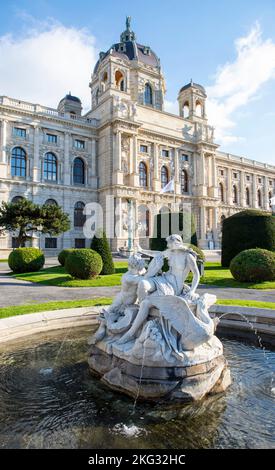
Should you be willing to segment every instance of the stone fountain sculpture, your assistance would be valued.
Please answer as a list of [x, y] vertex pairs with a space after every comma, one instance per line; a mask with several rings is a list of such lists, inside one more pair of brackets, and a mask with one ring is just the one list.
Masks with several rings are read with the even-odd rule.
[[[215, 323], [208, 313], [208, 308], [216, 302], [216, 295], [205, 294], [199, 296], [196, 292], [200, 278], [195, 252], [184, 246], [180, 235], [172, 235], [167, 238], [167, 249], [163, 252], [144, 250], [138, 246], [137, 252], [128, 259], [129, 270], [122, 276], [122, 288], [110, 307], [102, 310], [100, 317], [100, 326], [89, 340], [89, 364], [91, 371], [110, 387], [139, 399], [180, 401], [187, 402], [202, 399], [205, 395], [223, 392], [231, 383], [230, 372], [223, 354], [223, 345], [215, 335]], [[142, 253], [153, 258], [146, 270]], [[184, 283], [191, 271], [193, 275], [191, 287]], [[168, 272], [160, 272], [167, 258], [169, 267]]]

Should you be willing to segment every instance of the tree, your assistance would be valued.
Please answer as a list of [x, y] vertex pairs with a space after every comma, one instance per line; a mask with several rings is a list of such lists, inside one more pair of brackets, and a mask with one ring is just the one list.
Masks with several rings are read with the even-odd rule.
[[33, 233], [40, 231], [42, 233], [56, 236], [70, 229], [70, 221], [68, 215], [64, 213], [59, 206], [51, 205], [45, 205], [41, 206], [30, 201], [24, 198], [15, 203], [2, 201], [0, 208], [0, 234], [6, 231], [18, 233], [16, 237], [18, 247], [24, 247], [27, 240], [32, 239]]
[[99, 253], [102, 259], [103, 263], [103, 267], [101, 273], [103, 275], [109, 274], [113, 274], [115, 271], [112, 255], [109, 244], [107, 239], [106, 234], [102, 229], [97, 232], [97, 236], [95, 235], [92, 240], [91, 245], [91, 249], [92, 249], [98, 253]]

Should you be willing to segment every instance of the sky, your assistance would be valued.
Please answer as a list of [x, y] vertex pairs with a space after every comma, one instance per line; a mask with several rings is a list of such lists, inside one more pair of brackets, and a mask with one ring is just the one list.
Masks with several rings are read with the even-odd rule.
[[99, 52], [108, 50], [112, 44], [119, 41], [120, 34], [125, 28], [125, 15], [132, 16], [132, 27], [140, 43], [150, 46], [159, 55], [166, 82], [165, 110], [178, 114], [177, 97], [179, 89], [191, 79], [205, 87], [207, 92], [207, 112], [209, 123], [215, 127], [216, 140], [220, 145], [220, 150], [275, 165], [275, 0], [169, 0], [110, 1], [79, 0], [0, 0], [0, 94], [56, 108], [59, 101], [68, 91], [80, 97], [86, 111], [90, 105], [89, 80]]

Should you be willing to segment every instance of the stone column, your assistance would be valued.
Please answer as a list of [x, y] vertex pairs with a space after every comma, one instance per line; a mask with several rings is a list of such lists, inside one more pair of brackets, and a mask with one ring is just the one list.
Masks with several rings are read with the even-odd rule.
[[70, 155], [69, 156], [70, 148], [70, 134], [69, 132], [65, 132], [65, 137], [64, 135], [65, 140], [64, 145], [64, 164], [63, 179], [64, 185], [70, 185], [71, 183], [71, 174]]
[[218, 245], [218, 209], [217, 207], [213, 207], [212, 210], [212, 225], [213, 235], [214, 247], [215, 249]]
[[202, 246], [202, 248], [205, 248], [206, 246], [206, 210], [204, 206], [201, 206], [200, 209], [200, 238]]
[[159, 145], [156, 143], [154, 143], [153, 145], [153, 149], [154, 157], [153, 155], [154, 161], [154, 179], [159, 180]]
[[246, 205], [245, 202], [245, 185], [244, 176], [245, 176], [243, 171], [241, 171], [240, 174], [240, 205], [244, 207]]
[[232, 200], [232, 172], [231, 168], [228, 168], [227, 171], [227, 203], [230, 205], [232, 205], [233, 201]]
[[[37, 182], [40, 181], [41, 178], [39, 160], [39, 156], [40, 136], [40, 127], [38, 126], [37, 125], [34, 129], [34, 151], [33, 170], [33, 181]], [[42, 170], [43, 172], [43, 167]]]
[[269, 202], [269, 196], [268, 198], [269, 190], [269, 178], [266, 176], [263, 177], [264, 181], [263, 192], [264, 193], [263, 198], [263, 209], [268, 210], [270, 209]]
[[252, 178], [252, 206], [253, 208], [257, 208], [258, 207], [257, 200], [257, 188], [256, 179], [256, 175], [257, 174], [253, 173]]
[[92, 176], [96, 176], [97, 171], [96, 166], [96, 140], [94, 139], [92, 139], [91, 146], [91, 170]]
[[2, 164], [3, 163], [7, 163], [6, 147], [7, 143], [7, 120], [3, 119], [5, 120], [2, 120], [1, 129], [1, 152], [0, 156]]
[[137, 174], [138, 172], [137, 158], [138, 150], [138, 146], [137, 135], [134, 135], [133, 138], [133, 172]]
[[122, 132], [118, 131], [117, 132], [115, 135], [115, 143], [114, 162], [114, 170], [117, 171], [121, 171], [121, 133]]

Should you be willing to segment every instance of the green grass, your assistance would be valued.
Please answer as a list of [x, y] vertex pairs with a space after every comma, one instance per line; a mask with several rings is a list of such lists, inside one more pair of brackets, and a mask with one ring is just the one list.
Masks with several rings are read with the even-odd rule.
[[109, 275], [99, 276], [94, 279], [83, 280], [77, 279], [73, 279], [70, 275], [66, 273], [64, 268], [60, 266], [53, 267], [44, 269], [37, 272], [18, 274], [12, 276], [18, 279], [24, 280], [36, 283], [43, 285], [53, 286], [70, 287], [94, 287], [107, 286], [107, 287], [120, 285], [122, 274], [127, 271], [127, 262], [115, 262], [115, 274]]
[[201, 284], [210, 285], [220, 287], [224, 287], [256, 289], [266, 290], [271, 289], [275, 289], [275, 281], [270, 281], [259, 283], [246, 283], [237, 281], [233, 278], [229, 269], [221, 267], [220, 263], [209, 263], [205, 263], [205, 271], [203, 276], [200, 281]]
[[112, 298], [107, 298], [103, 297], [105, 298], [100, 298], [84, 300], [62, 301], [51, 302], [36, 304], [26, 305], [12, 306], [0, 308], [0, 318], [6, 318], [12, 316], [34, 313], [39, 312], [56, 310], [83, 307], [89, 307], [103, 305], [108, 305], [112, 303]]
[[8, 259], [0, 259], [0, 263], [3, 263], [8, 262]]
[[[43, 285], [67, 287], [95, 287], [106, 286], [108, 287], [120, 285], [122, 274], [127, 271], [127, 262], [123, 262], [115, 262], [116, 273], [112, 275], [99, 276], [95, 279], [83, 280], [73, 279], [70, 275], [66, 273], [63, 267], [59, 266], [44, 269], [38, 272], [13, 275], [18, 279], [29, 281]], [[275, 289], [275, 281], [259, 283], [244, 283], [236, 281], [232, 276], [228, 268], [222, 268], [219, 263], [205, 263], [205, 272], [199, 283], [219, 287], [224, 287], [256, 289], [266, 290], [271, 289]], [[188, 280], [190, 282], [191, 278], [190, 276]]]
[[252, 300], [232, 299], [218, 299], [216, 303], [220, 305], [240, 306], [249, 307], [264, 308], [271, 309], [275, 310], [275, 302], [271, 302], [257, 301]]
[[[0, 318], [7, 318], [12, 316], [28, 314], [40, 312], [83, 307], [89, 307], [105, 305], [110, 305], [113, 299], [104, 297], [102, 298], [84, 300], [61, 301], [24, 305], [4, 307], [5, 308], [0, 308]], [[271, 302], [253, 301], [237, 299], [218, 299], [216, 304], [223, 305], [232, 305], [250, 307], [264, 308], [275, 309], [275, 303]]]

